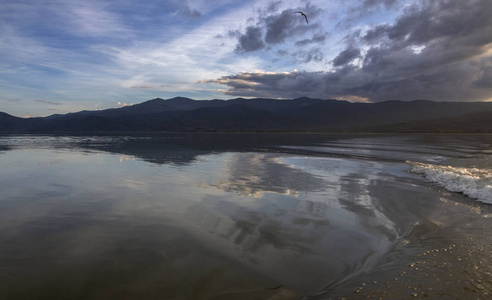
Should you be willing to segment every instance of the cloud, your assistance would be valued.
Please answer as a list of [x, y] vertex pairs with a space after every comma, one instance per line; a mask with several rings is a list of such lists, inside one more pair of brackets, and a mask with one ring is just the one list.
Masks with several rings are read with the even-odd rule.
[[327, 33], [321, 34], [323, 33], [316, 33], [312, 38], [308, 39], [304, 39], [296, 42], [295, 45], [298, 46], [305, 46], [311, 44], [320, 44], [324, 43], [328, 35]]
[[[485, 71], [478, 63], [470, 62], [466, 64], [453, 65], [420, 75], [398, 78], [393, 78], [390, 74], [378, 76], [357, 67], [347, 66], [332, 72], [284, 72], [278, 73], [264, 72], [241, 73], [234, 75], [224, 76], [206, 82], [229, 86], [223, 93], [231, 96], [252, 97], [293, 98], [305, 96], [324, 99], [333, 98], [349, 100], [354, 99], [368, 99], [372, 102], [395, 99], [405, 100], [426, 99], [447, 101], [451, 100], [458, 101], [478, 101], [492, 98], [492, 94], [489, 89], [484, 88], [484, 84], [489, 84], [491, 80], [490, 76], [491, 70], [489, 66]], [[481, 76], [476, 74], [488, 74], [488, 76]]]
[[135, 105], [133, 103], [129, 104], [120, 102], [117, 102], [118, 107], [122, 107]]
[[246, 28], [246, 34], [240, 35], [238, 39], [238, 43], [235, 50], [238, 52], [250, 52], [265, 48], [265, 43], [263, 42], [261, 29], [258, 27], [250, 26]]
[[203, 81], [203, 83], [212, 83], [229, 86], [229, 89], [224, 91], [225, 94], [232, 96], [255, 97], [290, 98], [301, 96], [319, 97], [326, 95], [322, 87], [324, 72], [302, 72], [294, 71], [292, 72], [242, 72], [235, 75], [223, 76], [217, 79]]
[[416, 4], [407, 9], [405, 15], [398, 19], [395, 25], [390, 27], [383, 27], [385, 35], [390, 39], [395, 41], [418, 44], [429, 42], [438, 39], [448, 43], [450, 39], [454, 40], [459, 39], [461, 45], [466, 41], [473, 45], [476, 45], [490, 42], [490, 33], [491, 25], [490, 16], [492, 12], [492, 6], [488, 0], [463, 1], [445, 1], [441, 0], [427, 3], [424, 7]]
[[[280, 8], [281, 2], [272, 2], [266, 9], [258, 11], [259, 15], [257, 22], [254, 26], [248, 26], [245, 32], [241, 33], [237, 30], [233, 30], [229, 31], [229, 36], [233, 38], [237, 38], [238, 42], [236, 49], [239, 52], [251, 52], [263, 49], [267, 47], [285, 43], [288, 40], [296, 37], [303, 36], [310, 31], [320, 28], [320, 23], [312, 22], [306, 25], [305, 18], [294, 12], [300, 10], [304, 11], [312, 21], [322, 11], [317, 6], [311, 5], [309, 1], [305, 6], [297, 10], [289, 9], [285, 9], [279, 13], [277, 12]], [[315, 32], [313, 37], [301, 40], [296, 43], [297, 46], [304, 46], [313, 43], [322, 43], [326, 38], [326, 33]]]
[[304, 31], [307, 26], [303, 24], [299, 26], [299, 20], [298, 15], [289, 10], [284, 10], [281, 14], [277, 15], [273, 15], [267, 16], [264, 20], [266, 25], [266, 29], [265, 42], [268, 44], [276, 44], [284, 42], [287, 37], [291, 36], [297, 32]]
[[110, 11], [104, 2], [78, 1], [80, 2], [61, 2], [50, 8], [55, 19], [62, 18], [58, 21], [67, 25], [62, 28], [76, 35], [86, 36], [119, 38], [117, 37], [127, 37], [132, 36], [132, 31], [126, 26], [123, 18], [119, 15]]
[[393, 7], [398, 1], [399, 0], [364, 0], [362, 4], [362, 9], [369, 9], [373, 7], [383, 6], [388, 9]]
[[351, 62], [355, 59], [361, 57], [361, 53], [360, 49], [354, 48], [348, 48], [337, 55], [333, 60], [333, 66], [338, 67], [345, 65]]
[[341, 23], [345, 23], [346, 25], [350, 24], [358, 19], [368, 16], [384, 8], [386, 10], [397, 9], [401, 0], [365, 0], [355, 7], [352, 8], [348, 17]]
[[185, 16], [194, 17], [201, 17], [202, 14], [198, 10], [190, 8], [189, 4], [184, 0], [180, 0], [179, 3], [180, 13]]
[[[226, 94], [235, 96], [289, 98], [304, 96], [323, 98], [367, 98], [372, 102], [394, 99], [408, 100], [425, 99], [444, 101], [482, 101], [492, 98], [492, 34], [492, 6], [488, 0], [460, 1], [435, 0], [418, 2], [405, 8], [393, 23], [376, 24], [362, 31], [357, 27], [343, 39], [347, 44], [346, 48], [336, 54], [331, 62], [335, 69], [317, 72], [289, 72], [275, 73], [257, 72], [223, 76], [210, 82], [227, 86]], [[321, 61], [325, 51], [321, 50], [291, 53], [300, 61]], [[398, 1], [365, 1], [364, 5], [372, 6], [376, 5], [393, 7]], [[358, 63], [353, 65], [355, 59]]]
[[56, 106], [62, 105], [62, 103], [54, 101], [46, 100], [35, 100], [36, 102], [50, 105], [58, 105]]
[[304, 50], [300, 50], [296, 52], [292, 55], [296, 60], [300, 62], [307, 63], [314, 61], [315, 62], [320, 62], [324, 60], [324, 52], [319, 48], [313, 48], [311, 49], [306, 51]]
[[[480, 77], [475, 81], [474, 82], [474, 87], [478, 88], [489, 89], [492, 87], [492, 59], [488, 58], [490, 59], [485, 59], [479, 62], [478, 65], [481, 66], [482, 73]], [[492, 101], [492, 98], [488, 99]]]
[[[22, 31], [10, 25], [5, 25], [0, 26], [0, 33], [2, 37], [0, 40], [0, 54], [5, 58], [10, 59], [3, 64], [9, 65], [13, 60], [24, 60], [31, 61], [38, 57], [44, 57], [50, 53], [50, 49], [46, 47], [39, 42], [22, 34]], [[4, 66], [1, 67], [5, 70]]]

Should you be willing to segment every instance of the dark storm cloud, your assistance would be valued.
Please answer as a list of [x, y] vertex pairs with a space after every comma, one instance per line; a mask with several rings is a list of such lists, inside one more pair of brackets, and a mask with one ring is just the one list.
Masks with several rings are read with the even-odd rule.
[[287, 37], [290, 37], [297, 31], [298, 34], [306, 31], [308, 26], [303, 24], [299, 26], [299, 15], [294, 13], [289, 10], [285, 10], [279, 15], [272, 15], [265, 18], [266, 27], [266, 31], [265, 42], [269, 44], [276, 44], [284, 42]]
[[385, 24], [383, 25], [379, 25], [374, 27], [367, 31], [367, 32], [363, 38], [364, 42], [371, 43], [376, 42], [385, 37], [386, 37], [387, 34], [391, 27], [391, 26]]
[[235, 50], [238, 52], [250, 52], [254, 51], [259, 50], [265, 47], [265, 43], [263, 42], [261, 29], [258, 27], [250, 26], [246, 28], [246, 33], [239, 36], [238, 39], [238, 43]]
[[322, 81], [323, 73], [303, 72], [267, 73], [260, 72], [248, 73], [247, 72], [229, 76], [223, 76], [217, 79], [204, 81], [204, 83], [215, 83], [229, 86], [229, 90], [225, 92], [227, 95], [236, 96], [261, 97], [284, 98], [288, 98], [300, 96], [309, 96], [313, 97], [324, 93], [318, 89], [323, 86]]
[[338, 67], [345, 65], [351, 62], [355, 59], [361, 57], [361, 53], [360, 49], [354, 48], [349, 48], [339, 53], [333, 60], [333, 66]]
[[[377, 101], [396, 99], [406, 100], [425, 99], [444, 101], [481, 101], [492, 98], [492, 3], [488, 0], [456, 1], [436, 0], [432, 1], [423, 0], [405, 8], [393, 24], [377, 24], [363, 33], [356, 31], [346, 37], [347, 47], [331, 60], [335, 69], [329, 72], [252, 73], [221, 77], [213, 82], [228, 86], [227, 94], [238, 96], [273, 96], [290, 98], [300, 96], [312, 96], [320, 98], [361, 98]], [[395, 6], [398, 1], [365, 1], [363, 5]], [[361, 64], [357, 66], [350, 64], [356, 58], [361, 58]], [[302, 61], [302, 54], [308, 59], [307, 53], [297, 53], [297, 59]], [[235, 87], [238, 82], [244, 85], [240, 88]]]
[[[230, 31], [228, 35], [233, 38], [237, 38], [238, 42], [236, 48], [237, 52], [249, 52], [259, 50], [269, 46], [283, 43], [288, 39], [305, 35], [308, 31], [312, 31], [321, 27], [317, 22], [311, 22], [310, 24], [306, 24], [304, 17], [294, 12], [300, 10], [306, 13], [310, 19], [315, 20], [315, 17], [320, 14], [320, 9], [312, 5], [308, 2], [305, 6], [296, 10], [289, 9], [277, 12], [279, 6], [281, 2], [277, 1], [272, 3], [263, 11], [258, 12], [260, 16], [256, 25], [247, 27], [246, 32], [242, 34], [235, 30]], [[327, 33], [316, 32], [312, 38], [306, 38], [298, 42], [297, 46], [304, 46], [308, 44], [325, 42]]]
[[[474, 89], [478, 82], [483, 82], [483, 77], [486, 72], [485, 61], [490, 61], [490, 54], [481, 63], [473, 62], [478, 57], [486, 55], [492, 41], [492, 18], [492, 3], [487, 0], [472, 1], [424, 1], [419, 4], [407, 8], [394, 25], [380, 25], [371, 30], [364, 36], [363, 41], [372, 46], [366, 55], [364, 60], [363, 71], [377, 74], [386, 73], [394, 78], [404, 82], [419, 83], [418, 87], [428, 91], [429, 97], [438, 98], [445, 98], [441, 95], [450, 94], [446, 98], [457, 98], [454, 100], [467, 100], [467, 97], [485, 99], [492, 96]], [[422, 46], [422, 52], [417, 54], [412, 50]], [[390, 84], [388, 92], [396, 89], [395, 84]], [[419, 93], [415, 90], [413, 94]]]
[[423, 43], [438, 39], [446, 39], [445, 42], [450, 40], [461, 39], [475, 45], [483, 44], [490, 42], [492, 3], [488, 0], [476, 0], [474, 1], [436, 1], [424, 2], [426, 6], [415, 5], [407, 9], [405, 15], [400, 18], [394, 26], [390, 27], [386, 27], [386, 32], [389, 39], [411, 43]]
[[[263, 17], [261, 23], [266, 24], [266, 29], [265, 42], [268, 44], [274, 44], [283, 43], [288, 38], [305, 35], [308, 30], [312, 30], [319, 27], [318, 24], [311, 22], [311, 25], [306, 23], [304, 17], [297, 13], [293, 13], [296, 11], [302, 11], [306, 13], [312, 21], [320, 12], [320, 9], [307, 2], [306, 6], [297, 10], [288, 9], [283, 11], [279, 14], [274, 14]], [[318, 39], [320, 39], [321, 33], [318, 33]]]

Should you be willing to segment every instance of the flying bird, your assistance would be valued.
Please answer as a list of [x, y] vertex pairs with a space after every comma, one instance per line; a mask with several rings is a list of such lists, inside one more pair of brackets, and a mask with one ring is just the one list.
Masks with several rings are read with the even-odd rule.
[[300, 11], [296, 12], [292, 12], [295, 13], [299, 13], [303, 16], [304, 16], [305, 19], [308, 24], [309, 24], [308, 19], [306, 14]]

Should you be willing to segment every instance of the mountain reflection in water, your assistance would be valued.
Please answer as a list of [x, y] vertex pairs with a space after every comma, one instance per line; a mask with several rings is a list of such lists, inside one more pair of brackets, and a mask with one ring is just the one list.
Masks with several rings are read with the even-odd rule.
[[266, 137], [230, 138], [232, 144], [214, 136], [212, 142], [203, 136], [195, 138], [177, 136], [165, 137], [13, 137], [0, 137], [4, 151], [0, 153], [0, 276], [0, 294], [10, 298], [91, 298], [228, 299], [231, 295], [263, 298], [269, 295], [295, 298], [318, 293], [371, 268], [404, 239], [418, 238], [436, 228], [429, 226], [415, 226], [433, 218], [446, 203], [438, 200], [440, 192], [422, 185], [420, 177], [407, 171], [408, 165], [398, 162], [281, 153], [273, 148], [261, 148]]

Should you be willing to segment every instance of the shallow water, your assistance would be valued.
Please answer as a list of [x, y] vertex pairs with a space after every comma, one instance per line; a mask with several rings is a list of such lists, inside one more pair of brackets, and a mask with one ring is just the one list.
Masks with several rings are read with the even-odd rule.
[[[492, 135], [463, 136], [418, 135], [414, 136], [268, 135], [179, 134], [158, 136], [0, 136], [0, 294], [5, 298], [51, 299], [55, 298], [96, 299], [118, 298], [123, 299], [267, 299], [274, 296], [283, 299], [314, 298], [325, 299], [390, 294], [399, 298], [414, 296], [404, 286], [373, 284], [372, 289], [359, 289], [360, 282], [369, 280], [382, 282], [393, 273], [406, 268], [427, 251], [452, 247], [448, 253], [473, 253], [473, 263], [452, 267], [453, 273], [462, 272], [476, 284], [464, 282], [463, 294], [485, 299], [492, 289], [486, 278], [490, 273], [490, 205], [486, 204], [489, 181], [480, 182], [485, 199], [475, 199], [464, 190], [453, 192], [424, 174], [411, 169], [418, 162], [433, 170], [449, 167], [478, 171], [490, 177]], [[458, 278], [444, 279], [449, 269], [441, 268], [432, 272], [439, 279], [432, 290], [450, 290], [446, 285], [457, 286]], [[404, 274], [409, 286], [421, 284], [418, 276]], [[435, 261], [443, 263], [450, 260], [435, 255]]]

